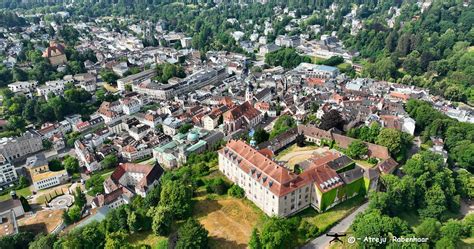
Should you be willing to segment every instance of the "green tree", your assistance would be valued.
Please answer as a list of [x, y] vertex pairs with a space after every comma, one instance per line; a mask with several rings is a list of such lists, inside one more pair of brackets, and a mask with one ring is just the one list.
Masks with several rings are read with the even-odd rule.
[[74, 223], [72, 222], [70, 217], [69, 216], [68, 211], [64, 210], [62, 214], [62, 218], [64, 223], [67, 225]]
[[474, 143], [471, 141], [467, 140], [463, 140], [459, 142], [458, 142], [451, 151], [450, 157], [452, 154], [452, 156], [456, 161], [457, 165], [470, 171], [474, 171]]
[[367, 145], [363, 142], [359, 140], [354, 140], [348, 147], [348, 155], [353, 158], [357, 158], [355, 159], [361, 158], [367, 155], [368, 151], [368, 149]]
[[438, 240], [440, 236], [440, 232], [441, 224], [438, 220], [431, 218], [430, 218], [423, 220], [423, 221], [420, 225], [415, 228], [416, 235], [419, 237], [424, 238], [429, 238], [429, 242], [432, 243]]
[[192, 188], [184, 182], [180, 180], [175, 180], [173, 181], [167, 181], [163, 186], [161, 192], [160, 201], [160, 205], [168, 207], [172, 210], [174, 216], [181, 219], [187, 217], [191, 210]]
[[108, 70], [102, 69], [99, 74], [101, 79], [105, 82], [113, 84], [117, 83], [116, 82], [119, 78], [119, 76], [115, 74], [112, 70]]
[[131, 232], [135, 232], [139, 231], [140, 227], [141, 227], [140, 222], [140, 221], [139, 217], [136, 212], [132, 211], [131, 210], [128, 214], [128, 218], [127, 220], [128, 226]]
[[296, 122], [291, 115], [283, 115], [279, 117], [275, 123], [272, 130], [270, 134], [270, 138], [273, 138], [295, 127], [296, 127]]
[[73, 174], [79, 172], [79, 168], [80, 168], [79, 162], [77, 158], [70, 156], [66, 156], [64, 160], [63, 161], [64, 168], [66, 169], [69, 174]]
[[108, 154], [110, 155], [105, 156], [103, 160], [100, 162], [102, 167], [107, 169], [108, 168], [113, 168], [117, 166], [118, 164], [118, 160], [116, 156], [112, 154]]
[[262, 247], [258, 231], [255, 227], [252, 231], [252, 233], [248, 245], [250, 249], [261, 249]]
[[149, 208], [157, 206], [159, 204], [161, 192], [161, 184], [157, 184], [150, 190], [148, 192], [143, 201], [143, 204], [145, 208]]
[[[371, 210], [364, 213], [357, 215], [352, 225], [352, 228], [354, 232], [354, 237], [359, 238], [371, 237], [378, 238], [387, 238], [391, 235], [399, 237], [410, 233], [410, 230], [406, 222], [397, 217], [393, 218], [382, 214], [377, 210]], [[386, 245], [375, 243], [377, 242], [364, 242], [365, 246], [369, 246], [372, 248], [385, 248]]]
[[25, 231], [11, 235], [7, 235], [0, 238], [0, 248], [11, 249], [28, 249], [28, 244], [32, 241], [34, 240], [34, 234], [30, 232], [23, 232]]
[[178, 238], [175, 249], [204, 249], [208, 248], [208, 232], [197, 220], [193, 219], [189, 219], [178, 229]]
[[471, 173], [464, 169], [459, 169], [456, 173], [456, 183], [458, 191], [462, 198], [466, 198], [470, 199], [474, 198], [474, 182], [471, 181], [472, 177], [473, 177]]
[[59, 171], [64, 169], [63, 165], [62, 165], [61, 161], [60, 161], [57, 159], [52, 159], [52, 160], [48, 162], [48, 166], [49, 170], [54, 171]]
[[101, 248], [104, 246], [105, 240], [105, 236], [104, 232], [101, 228], [102, 224], [98, 222], [94, 221], [85, 226], [80, 230], [81, 238], [81, 245], [85, 248]]
[[167, 207], [162, 206], [158, 206], [155, 210], [154, 217], [153, 215], [152, 229], [155, 234], [161, 236], [165, 236], [169, 234], [171, 227], [173, 219], [173, 212]]
[[412, 138], [407, 134], [402, 132], [395, 129], [385, 128], [383, 128], [377, 137], [376, 142], [379, 146], [380, 145], [387, 147], [389, 151], [392, 155], [399, 155], [402, 153], [406, 152], [406, 151], [411, 144]]
[[245, 196], [245, 192], [242, 188], [235, 184], [234, 184], [227, 190], [228, 195], [232, 196], [236, 198], [244, 198]]
[[291, 69], [294, 68], [300, 64], [300, 63], [305, 62], [310, 63], [312, 59], [306, 56], [300, 56], [296, 51], [294, 48], [283, 48], [276, 51], [268, 53], [265, 56], [265, 63], [266, 63], [272, 66], [281, 66], [287, 69]]
[[72, 222], [76, 222], [80, 220], [81, 216], [81, 208], [79, 206], [75, 205], [68, 210], [68, 215], [70, 218]]
[[263, 142], [268, 141], [270, 134], [267, 132], [262, 128], [257, 128], [255, 131], [253, 138], [255, 139], [257, 145]]
[[85, 194], [84, 194], [79, 186], [77, 186], [74, 195], [75, 205], [81, 208], [82, 209], [85, 205], [87, 202]]
[[103, 183], [105, 179], [101, 176], [103, 175], [95, 174], [97, 175], [93, 175], [87, 180], [86, 181], [85, 185], [89, 195], [94, 196], [99, 193], [103, 193], [104, 191]]
[[447, 210], [446, 206], [447, 206], [445, 194], [444, 193], [440, 186], [436, 184], [432, 188], [428, 189], [428, 190], [425, 195], [426, 207], [420, 210], [420, 216], [424, 217], [425, 218], [434, 218], [439, 219], [442, 213], [446, 211]]
[[114, 249], [127, 248], [128, 244], [126, 241], [127, 235], [126, 233], [122, 231], [118, 231], [118, 232], [109, 233], [106, 238], [105, 243], [105, 249]]
[[[466, 234], [464, 230], [466, 229], [463, 225], [462, 221], [451, 219], [450, 218], [441, 228], [441, 237], [444, 238], [448, 238], [455, 243], [459, 242], [462, 237]], [[467, 228], [472, 229], [472, 226]]]
[[43, 235], [44, 234], [40, 234], [35, 238], [36, 239], [29, 244], [29, 249], [35, 249], [39, 248], [44, 249], [53, 249], [53, 246], [57, 239], [57, 235], [53, 234]]
[[324, 130], [328, 130], [332, 128], [336, 128], [340, 130], [342, 130], [344, 122], [343, 118], [342, 117], [338, 111], [334, 109], [333, 109], [328, 112], [324, 113], [322, 117], [321, 116], [321, 121], [319, 127], [320, 128]]
[[193, 125], [189, 123], [186, 123], [182, 125], [178, 130], [179, 133], [184, 134], [186, 133], [194, 127]]
[[272, 217], [264, 223], [260, 232], [260, 242], [263, 248], [276, 248], [274, 249], [282, 248], [280, 249], [288, 248], [292, 248], [295, 246], [296, 236], [295, 232], [299, 223], [296, 219], [291, 219], [287, 220], [285, 219]]
[[28, 201], [27, 201], [25, 197], [21, 196], [20, 195], [19, 199], [25, 212], [27, 212], [31, 211], [31, 208]]
[[24, 188], [29, 186], [29, 183], [26, 177], [22, 175], [19, 178], [19, 188]]

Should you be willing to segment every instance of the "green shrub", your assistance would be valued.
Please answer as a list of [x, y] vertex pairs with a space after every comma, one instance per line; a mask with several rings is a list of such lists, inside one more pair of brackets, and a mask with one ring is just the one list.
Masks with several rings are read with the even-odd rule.
[[206, 191], [209, 193], [215, 193], [221, 195], [226, 193], [228, 188], [228, 186], [226, 182], [221, 178], [217, 178], [207, 181], [206, 186]]
[[155, 246], [155, 249], [168, 249], [168, 243], [169, 245], [168, 239], [163, 239], [159, 241], [158, 242]]
[[369, 158], [367, 161], [368, 163], [373, 164], [377, 164], [378, 162], [379, 161], [375, 158]]
[[245, 192], [242, 188], [235, 184], [234, 184], [227, 190], [228, 195], [232, 196], [236, 198], [244, 198], [245, 196]]
[[298, 228], [299, 233], [306, 239], [314, 238], [315, 237], [319, 235], [319, 231], [318, 227], [312, 224], [305, 220], [302, 220]]

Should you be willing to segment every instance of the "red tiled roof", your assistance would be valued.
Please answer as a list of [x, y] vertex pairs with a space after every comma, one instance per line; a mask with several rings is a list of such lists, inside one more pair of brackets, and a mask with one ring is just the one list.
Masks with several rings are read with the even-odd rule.
[[43, 57], [47, 58], [64, 54], [65, 48], [63, 44], [57, 43], [51, 43], [51, 45], [47, 48], [46, 49], [43, 53]]
[[238, 106], [237, 106], [230, 110], [224, 113], [224, 120], [229, 121], [234, 121], [244, 117], [248, 120], [252, 120], [262, 113], [250, 104], [250, 102], [244, 102], [244, 103]]
[[118, 185], [120, 179], [125, 173], [130, 172], [141, 173], [145, 176], [139, 181], [135, 187], [142, 189], [144, 189], [156, 179], [160, 177], [163, 171], [159, 165], [152, 166], [143, 164], [125, 163], [121, 163], [112, 174], [109, 178], [113, 181]]
[[315, 182], [320, 191], [326, 192], [343, 184], [342, 180], [335, 171], [328, 166], [327, 162], [340, 158], [340, 154], [330, 152], [319, 158], [315, 158], [309, 168], [302, 173], [298, 175], [279, 165], [260, 151], [255, 150], [255, 149], [241, 140], [232, 140], [227, 143], [225, 148], [218, 152], [223, 154], [228, 158], [235, 161], [244, 172], [248, 172], [251, 176], [260, 180], [262, 186], [266, 187], [273, 193], [278, 196], [283, 196], [299, 188]]
[[391, 91], [390, 96], [395, 98], [404, 100], [405, 101], [409, 99], [411, 97], [407, 94], [406, 94], [398, 92], [392, 92]]
[[393, 172], [398, 165], [398, 164], [394, 159], [390, 158], [384, 160], [377, 165], [380, 171], [386, 174]]

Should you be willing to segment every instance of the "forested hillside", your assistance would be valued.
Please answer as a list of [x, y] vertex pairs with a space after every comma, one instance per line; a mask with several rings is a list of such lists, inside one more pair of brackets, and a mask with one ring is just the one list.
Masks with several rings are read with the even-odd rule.
[[[89, 1], [82, 0], [74, 1], [73, 7], [67, 8], [59, 4], [45, 6], [41, 0], [29, 1], [5, 0], [3, 5], [6, 9], [40, 7], [35, 9], [45, 13], [66, 10], [86, 21], [98, 16], [111, 15], [124, 16], [133, 15], [137, 18], [163, 22], [166, 29], [190, 34], [193, 38], [193, 47], [202, 51], [215, 50], [223, 50], [239, 52], [243, 50], [230, 34], [234, 31], [243, 31], [246, 39], [255, 30], [261, 33], [264, 21], [272, 20], [273, 32], [267, 35], [269, 41], [273, 41], [277, 35], [285, 34], [296, 35], [308, 30], [308, 25], [321, 24], [321, 34], [315, 35], [310, 33], [310, 38], [317, 38], [322, 34], [329, 34], [335, 30], [348, 48], [359, 51], [361, 55], [354, 61], [364, 65], [363, 75], [381, 79], [429, 88], [435, 94], [439, 94], [450, 100], [474, 103], [474, 92], [472, 88], [474, 80], [474, 51], [472, 47], [474, 40], [474, 7], [461, 1], [453, 0], [434, 0], [430, 6], [422, 10], [421, 3], [413, 0], [384, 0], [380, 1], [368, 0], [353, 0], [349, 1], [333, 0], [318, 1], [312, 0], [290, 1], [274, 0], [264, 5], [250, 2], [245, 5], [238, 5], [231, 1], [226, 4], [215, 5], [212, 1], [131, 0]], [[287, 15], [275, 19], [275, 10], [277, 6], [283, 8], [287, 7], [291, 10], [296, 10], [296, 18], [307, 16], [306, 20], [300, 23], [299, 28], [286, 33], [284, 27], [294, 18]], [[356, 9], [356, 16], [363, 24], [363, 28], [355, 35], [350, 33], [350, 26], [343, 25], [345, 15]], [[21, 21], [13, 16], [7, 21], [15, 25], [21, 25]], [[235, 23], [227, 22], [230, 17], [240, 21]], [[55, 1], [63, 3], [69, 1]]]

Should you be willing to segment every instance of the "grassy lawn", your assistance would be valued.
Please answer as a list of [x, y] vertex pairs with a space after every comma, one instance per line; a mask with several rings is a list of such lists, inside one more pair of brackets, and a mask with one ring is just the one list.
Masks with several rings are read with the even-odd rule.
[[348, 71], [351, 67], [352, 69], [352, 65], [349, 63], [345, 62], [343, 63], [342, 63], [336, 66], [339, 70], [345, 72], [343, 71]]
[[128, 238], [127, 237], [127, 242], [134, 245], [147, 245], [153, 248], [159, 243], [163, 240], [168, 240], [168, 238], [166, 237], [154, 235], [152, 231], [147, 231], [145, 232], [141, 232], [130, 234]]
[[327, 211], [322, 213], [318, 213], [312, 208], [308, 208], [303, 211], [297, 215], [318, 227], [320, 232], [324, 232], [328, 229], [334, 225], [340, 220], [349, 215], [352, 211], [363, 203], [365, 199], [363, 196], [357, 196], [338, 205]]
[[103, 86], [107, 91], [114, 93], [118, 91], [119, 90], [107, 83], [104, 83]]
[[351, 159], [356, 162], [356, 164], [360, 165], [366, 168], [372, 168], [377, 164], [372, 164], [368, 162], [365, 160], [359, 160]]
[[460, 244], [460, 248], [474, 248], [474, 237], [469, 237], [471, 238], [462, 239]]
[[319, 64], [317, 63], [327, 60], [325, 59], [320, 57], [314, 56], [312, 57], [311, 57], [313, 65], [314, 64]]
[[193, 217], [197, 218], [209, 232], [210, 242], [210, 248], [246, 248], [252, 231], [253, 227], [257, 226], [262, 223], [265, 216], [262, 212], [249, 201], [245, 199], [239, 199], [226, 196], [208, 195], [204, 195], [195, 199], [196, 201], [194, 208]]
[[65, 184], [63, 185], [57, 186], [53, 188], [41, 190], [38, 192], [39, 196], [36, 198], [35, 203], [41, 204], [45, 204], [47, 199], [50, 200], [63, 193], [67, 193], [68, 188], [72, 185], [70, 184]]
[[357, 244], [355, 243], [352, 244], [348, 243], [347, 239], [352, 233], [352, 231], [350, 227], [349, 229], [346, 233], [347, 235], [346, 237], [342, 237], [341, 240], [344, 242], [342, 243], [338, 242], [334, 242], [327, 248], [332, 249], [355, 249], [359, 248]]
[[[20, 196], [26, 197], [31, 195], [32, 193], [30, 189], [30, 186], [17, 190], [15, 190], [17, 195]], [[0, 196], [0, 201], [4, 201], [9, 199], [11, 198], [10, 193], [3, 194], [5, 195]]]
[[103, 176], [105, 180], [107, 178], [114, 172], [112, 170], [111, 172], [109, 172], [102, 174], [102, 178]]
[[115, 169], [116, 168], [107, 168], [109, 169], [104, 169], [96, 171], [91, 174], [91, 176], [94, 175], [99, 175], [106, 176], [111, 174]]

